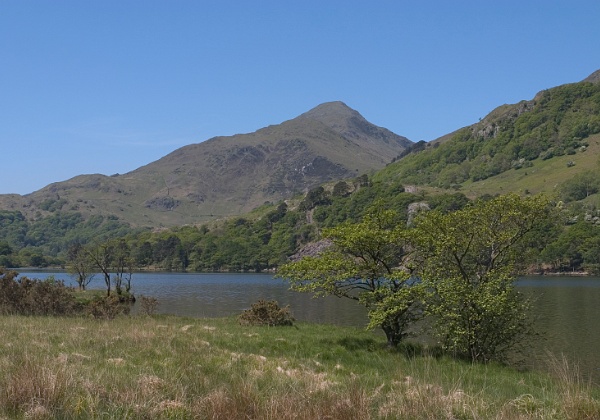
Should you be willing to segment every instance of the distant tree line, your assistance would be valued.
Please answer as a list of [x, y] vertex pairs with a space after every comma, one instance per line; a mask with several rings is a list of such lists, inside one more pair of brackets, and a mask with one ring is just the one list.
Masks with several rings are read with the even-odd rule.
[[[93, 216], [85, 220], [81, 214], [62, 213], [58, 211], [43, 220], [27, 221], [19, 211], [0, 211], [0, 267], [36, 267], [73, 265], [73, 251], [79, 247], [104, 247], [109, 250], [115, 242], [119, 242], [132, 270], [215, 271], [259, 271], [272, 270], [284, 263], [305, 245], [315, 240], [322, 229], [332, 228], [346, 222], [359, 222], [373, 202], [380, 200], [384, 208], [396, 211], [402, 220], [409, 220], [408, 210], [411, 203], [424, 203], [431, 209], [446, 213], [462, 209], [471, 201], [461, 191], [431, 194], [423, 192], [406, 192], [403, 186], [396, 182], [379, 180], [363, 175], [353, 180], [340, 181], [326, 188], [322, 186], [310, 190], [303, 198], [287, 203], [268, 204], [249, 215], [203, 225], [177, 227], [156, 232], [148, 230], [134, 230], [113, 217]], [[586, 200], [600, 191], [597, 170], [589, 170], [566, 181], [559, 188], [559, 200], [555, 204], [561, 207], [562, 221], [538, 233], [550, 239], [544, 249], [533, 246], [528, 250], [532, 268], [538, 271], [549, 270], [561, 272], [580, 271], [600, 272], [600, 264], [600, 212]], [[101, 268], [96, 267], [95, 272], [102, 273]]]
[[113, 216], [92, 215], [86, 219], [78, 212], [66, 212], [47, 207], [54, 212], [46, 217], [40, 217], [33, 220], [27, 220], [20, 211], [12, 211], [0, 210], [0, 266], [7, 267], [41, 267], [61, 265], [65, 262], [66, 253], [73, 243], [86, 243], [93, 240], [102, 241], [132, 233], [133, 229]]

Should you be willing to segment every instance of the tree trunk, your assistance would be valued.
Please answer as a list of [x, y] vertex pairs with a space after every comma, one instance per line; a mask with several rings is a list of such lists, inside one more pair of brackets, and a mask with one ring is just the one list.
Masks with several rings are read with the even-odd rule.
[[401, 330], [391, 323], [386, 323], [381, 326], [386, 336], [387, 340], [387, 346], [396, 348], [403, 338], [403, 334]]

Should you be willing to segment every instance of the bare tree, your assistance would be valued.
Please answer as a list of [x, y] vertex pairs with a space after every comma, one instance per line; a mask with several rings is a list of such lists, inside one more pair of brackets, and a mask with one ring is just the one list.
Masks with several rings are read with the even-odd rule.
[[76, 243], [70, 247], [67, 254], [67, 258], [69, 262], [69, 272], [74, 278], [77, 283], [80, 290], [85, 290], [87, 286], [93, 278], [93, 269], [94, 265], [84, 247], [81, 243]]
[[112, 244], [108, 242], [98, 245], [93, 245], [86, 248], [86, 253], [93, 264], [103, 274], [105, 283], [107, 290], [107, 296], [110, 296], [111, 286], [111, 278], [110, 273], [114, 250]]
[[114, 280], [115, 289], [119, 295], [122, 293], [123, 282], [125, 282], [125, 289], [128, 294], [130, 292], [133, 267], [133, 262], [131, 257], [130, 246], [122, 239], [112, 243], [113, 250], [112, 259], [112, 267], [115, 273], [113, 280]]

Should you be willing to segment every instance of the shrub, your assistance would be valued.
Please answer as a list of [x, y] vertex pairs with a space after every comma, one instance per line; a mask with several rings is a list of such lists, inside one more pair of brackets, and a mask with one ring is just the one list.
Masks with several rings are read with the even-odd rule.
[[119, 315], [127, 315], [130, 311], [130, 306], [128, 302], [123, 302], [118, 296], [112, 295], [110, 296], [102, 297], [98, 297], [91, 301], [86, 307], [86, 313], [96, 319], [113, 319]]
[[31, 279], [26, 277], [18, 278], [18, 274], [13, 271], [6, 271], [0, 268], [0, 313], [5, 314], [34, 315], [73, 315], [81, 310], [81, 306], [76, 301], [72, 288], [66, 287], [62, 281], [58, 281], [51, 277], [45, 280]]
[[140, 312], [145, 315], [153, 315], [156, 311], [157, 307], [159, 306], [159, 302], [158, 299], [153, 297], [141, 295], [140, 298]]
[[81, 311], [81, 307], [76, 301], [72, 288], [65, 286], [63, 282], [51, 277], [45, 280], [33, 280], [26, 278], [20, 279], [20, 285], [25, 291], [23, 305], [26, 314], [31, 315], [51, 315], [55, 316], [60, 315], [72, 315]]
[[262, 299], [253, 304], [249, 310], [246, 310], [240, 315], [239, 320], [240, 324], [245, 325], [256, 325], [279, 326], [291, 326], [295, 320], [291, 314], [288, 306], [281, 308], [276, 301], [266, 301]]

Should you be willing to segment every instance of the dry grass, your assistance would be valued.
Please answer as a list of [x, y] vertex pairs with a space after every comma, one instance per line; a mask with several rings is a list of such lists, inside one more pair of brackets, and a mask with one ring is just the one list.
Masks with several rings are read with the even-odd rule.
[[554, 369], [558, 378], [536, 373], [524, 373], [496, 366], [480, 366], [426, 356], [408, 357], [385, 348], [384, 339], [358, 329], [301, 324], [296, 328], [242, 327], [233, 319], [207, 320], [143, 316], [105, 321], [82, 319], [3, 317], [0, 326], [0, 417], [43, 419], [59, 418], [88, 419], [101, 418], [266, 419], [580, 419], [600, 418], [599, 403], [594, 396], [598, 389], [581, 381], [576, 371], [563, 360], [557, 360]]

